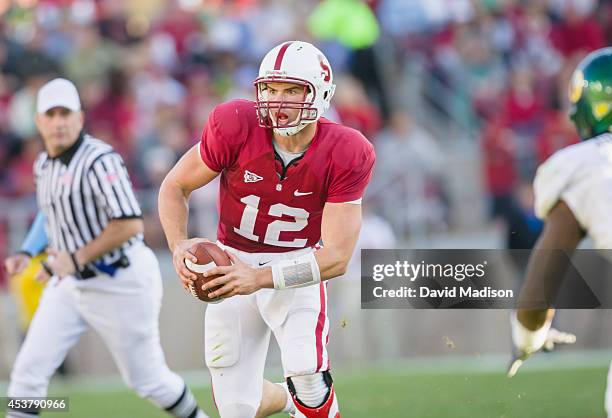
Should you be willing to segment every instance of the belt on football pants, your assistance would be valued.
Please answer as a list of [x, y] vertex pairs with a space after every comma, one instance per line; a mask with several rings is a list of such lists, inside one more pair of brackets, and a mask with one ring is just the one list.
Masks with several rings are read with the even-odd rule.
[[130, 266], [130, 260], [124, 253], [118, 260], [112, 263], [108, 264], [101, 262], [91, 263], [80, 270], [79, 273], [76, 277], [79, 280], [85, 280], [93, 278], [101, 274], [106, 274], [112, 277], [116, 274], [117, 270], [122, 268], [126, 268]]

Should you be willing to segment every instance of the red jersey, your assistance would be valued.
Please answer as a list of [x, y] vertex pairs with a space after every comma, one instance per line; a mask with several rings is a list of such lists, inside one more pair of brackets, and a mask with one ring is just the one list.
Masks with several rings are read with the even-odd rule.
[[356, 130], [337, 124], [322, 118], [318, 120], [315, 136], [303, 156], [295, 159], [285, 167], [274, 151], [272, 130], [259, 126], [254, 102], [245, 100], [234, 100], [218, 106], [211, 112], [200, 141], [200, 156], [208, 168], [221, 173], [218, 207], [219, 221], [217, 239], [224, 244], [245, 252], [284, 252], [315, 245], [320, 241], [322, 212], [326, 202], [339, 203], [359, 201], [370, 179], [375, 160], [373, 145]]

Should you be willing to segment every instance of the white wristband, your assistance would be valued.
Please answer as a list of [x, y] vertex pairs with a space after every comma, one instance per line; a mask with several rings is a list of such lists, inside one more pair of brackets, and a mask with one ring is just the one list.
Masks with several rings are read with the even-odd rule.
[[511, 311], [511, 324], [512, 338], [515, 345], [521, 351], [528, 353], [533, 353], [541, 349], [545, 342], [553, 320], [547, 320], [542, 327], [536, 330], [530, 330], [523, 326], [518, 320], [516, 311]]
[[315, 284], [321, 282], [320, 270], [313, 252], [292, 259], [286, 260], [282, 260], [272, 266], [272, 276], [275, 289], [281, 289], [302, 287]]

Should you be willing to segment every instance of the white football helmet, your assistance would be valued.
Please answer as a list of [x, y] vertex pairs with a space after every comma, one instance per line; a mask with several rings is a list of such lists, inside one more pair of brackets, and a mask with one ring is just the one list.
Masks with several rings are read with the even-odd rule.
[[[299, 41], [290, 41], [276, 46], [263, 58], [260, 68], [258, 77], [254, 82], [256, 93], [256, 106], [260, 127], [273, 128], [276, 133], [286, 136], [294, 135], [310, 123], [316, 122], [329, 107], [335, 89], [331, 67], [327, 59], [322, 52], [310, 43]], [[302, 101], [296, 102], [272, 101], [268, 100], [267, 83], [276, 82], [293, 83], [307, 87]], [[271, 116], [270, 109], [302, 109], [295, 120], [281, 126]]]

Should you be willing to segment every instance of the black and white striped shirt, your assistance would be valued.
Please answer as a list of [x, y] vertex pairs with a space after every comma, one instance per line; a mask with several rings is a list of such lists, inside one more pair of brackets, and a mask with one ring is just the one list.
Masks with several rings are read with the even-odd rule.
[[[38, 205], [46, 219], [46, 229], [50, 246], [58, 250], [74, 252], [100, 235], [110, 220], [118, 219], [141, 218], [142, 213], [136, 198], [124, 163], [120, 155], [116, 153], [110, 145], [89, 135], [82, 134], [73, 146], [57, 157], [51, 159], [46, 152], [41, 153], [34, 164], [34, 170]], [[144, 239], [141, 233], [124, 243], [121, 248], [114, 250], [102, 258], [105, 263], [113, 263], [119, 259], [123, 250]]]

